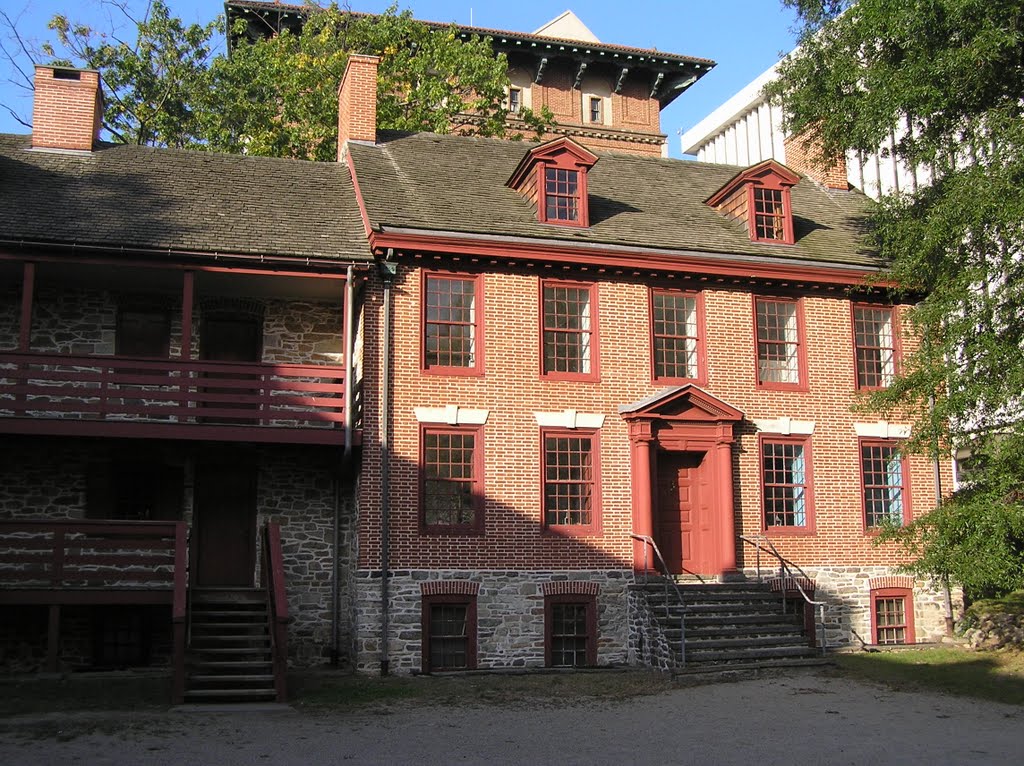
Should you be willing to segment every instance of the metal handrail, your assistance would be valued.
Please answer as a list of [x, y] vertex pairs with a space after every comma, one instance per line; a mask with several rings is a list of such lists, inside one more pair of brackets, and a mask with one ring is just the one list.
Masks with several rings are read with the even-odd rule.
[[806, 592], [798, 578], [793, 575], [793, 569], [807, 581], [812, 580], [798, 565], [782, 556], [769, 538], [764, 535], [748, 536], [740, 534], [739, 539], [755, 547], [757, 554], [756, 564], [758, 581], [762, 582], [760, 555], [762, 549], [773, 556], [779, 561], [779, 574], [784, 612], [786, 607], [786, 586], [787, 580], [793, 582], [806, 603], [812, 606], [819, 619], [816, 623], [816, 631], [819, 624], [821, 638], [820, 642], [821, 654], [825, 654], [827, 647], [827, 642], [825, 626], [825, 609], [828, 602], [812, 600]]
[[670, 573], [657, 545], [651, 536], [630, 534], [633, 539], [644, 543], [644, 582], [647, 583], [648, 561], [648, 545], [653, 550], [657, 565], [659, 563], [664, 576], [665, 604], [666, 620], [670, 616], [668, 600], [668, 586], [670, 582], [675, 589], [677, 600], [681, 607], [680, 614], [680, 667], [686, 667], [686, 645], [685, 612], [686, 606], [682, 591]]

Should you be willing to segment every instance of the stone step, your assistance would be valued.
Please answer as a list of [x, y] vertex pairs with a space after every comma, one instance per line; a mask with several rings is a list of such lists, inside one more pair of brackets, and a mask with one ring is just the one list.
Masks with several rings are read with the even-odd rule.
[[831, 666], [835, 665], [835, 660], [818, 655], [814, 657], [799, 657], [768, 659], [752, 662], [735, 661], [730, 663], [719, 664], [697, 663], [692, 664], [688, 663], [685, 667], [673, 669], [672, 674], [675, 678], [699, 680], [704, 678], [727, 677], [752, 677], [763, 671], [769, 671], [781, 669]]
[[266, 621], [240, 621], [230, 622], [199, 621], [193, 620], [192, 625], [193, 634], [198, 630], [209, 631], [213, 630], [230, 631], [266, 631], [268, 628]]
[[194, 653], [206, 655], [251, 656], [255, 655], [262, 656], [269, 656], [271, 652], [271, 648], [268, 644], [258, 646], [238, 647], [210, 646], [191, 646], [189, 650]]
[[[702, 650], [692, 649], [688, 643], [686, 655], [687, 663], [698, 663], [702, 662], [719, 663], [737, 661], [752, 661], [756, 660], [814, 656], [819, 651], [805, 644], [800, 646], [785, 646], [761, 647], [742, 649], [716, 649]], [[678, 651], [678, 646], [674, 646], [674, 650]]]
[[[713, 649], [726, 649], [767, 648], [797, 646], [808, 647], [808, 639], [803, 635], [781, 636], [748, 636], [728, 638], [694, 638], [687, 634], [687, 651], [705, 651]], [[669, 642], [673, 644], [673, 638], [669, 638]], [[678, 635], [674, 639], [678, 643]]]
[[185, 692], [185, 700], [210, 702], [217, 701], [223, 701], [244, 700], [248, 701], [263, 700], [272, 700], [276, 698], [276, 692], [274, 688], [235, 689], [230, 688], [212, 689], [191, 689]]
[[268, 669], [272, 667], [272, 663], [268, 660], [202, 660], [193, 662], [191, 666], [196, 669], [201, 670], [220, 671], [225, 672], [236, 671], [246, 671], [258, 669]]
[[211, 683], [224, 684], [261, 684], [272, 687], [274, 679], [273, 674], [227, 674], [219, 673], [217, 674], [194, 674], [189, 676], [189, 680], [190, 684], [207, 684]]

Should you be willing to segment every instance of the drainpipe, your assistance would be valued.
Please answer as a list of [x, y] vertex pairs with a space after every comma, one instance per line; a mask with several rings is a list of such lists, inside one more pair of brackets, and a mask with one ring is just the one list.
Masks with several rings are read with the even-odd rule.
[[334, 558], [332, 569], [332, 616], [330, 661], [332, 666], [338, 667], [340, 656], [339, 640], [340, 624], [339, 614], [340, 604], [339, 565], [340, 561], [339, 541], [340, 537], [339, 529], [340, 525], [341, 491], [343, 472], [334, 480], [334, 508], [332, 549]]
[[353, 311], [354, 307], [354, 288], [353, 283], [354, 267], [350, 264], [347, 268], [344, 298], [344, 347], [345, 369], [344, 408], [345, 433], [344, 438], [344, 461], [346, 465], [352, 453], [352, 433], [355, 421], [353, 407], [354, 347], [354, 337], [353, 326], [355, 318]]
[[393, 281], [397, 273], [397, 264], [388, 260], [394, 253], [389, 247], [385, 260], [380, 263], [380, 275], [383, 281], [383, 316], [380, 389], [381, 395], [380, 455], [381, 475], [381, 502], [380, 506], [381, 522], [381, 628], [380, 674], [387, 677], [389, 671], [389, 584], [390, 488], [389, 483], [390, 441], [390, 403], [391, 312], [391, 293]]

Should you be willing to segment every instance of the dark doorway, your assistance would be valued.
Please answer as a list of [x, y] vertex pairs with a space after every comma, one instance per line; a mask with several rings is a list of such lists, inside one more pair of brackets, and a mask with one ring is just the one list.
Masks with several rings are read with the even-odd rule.
[[196, 465], [194, 515], [195, 580], [197, 585], [203, 587], [252, 587], [254, 582], [256, 547], [256, 470], [254, 465], [210, 463]]
[[700, 574], [714, 572], [716, 553], [714, 545], [709, 493], [705, 477], [704, 462], [705, 452], [660, 452], [658, 456], [657, 506], [656, 529], [657, 542], [670, 572], [676, 575], [687, 572]]
[[[252, 363], [262, 361], [262, 319], [256, 316], [229, 314], [212, 314], [204, 316], [200, 341], [200, 358], [206, 361]], [[210, 409], [233, 411], [238, 410], [259, 410], [258, 388], [248, 388], [234, 381], [258, 380], [258, 376], [225, 370], [211, 373], [207, 376], [224, 381], [227, 385], [203, 387], [203, 405]], [[240, 413], [240, 417], [222, 417], [217, 414], [204, 417], [205, 422], [248, 424], [253, 422], [256, 413], [250, 416]]]

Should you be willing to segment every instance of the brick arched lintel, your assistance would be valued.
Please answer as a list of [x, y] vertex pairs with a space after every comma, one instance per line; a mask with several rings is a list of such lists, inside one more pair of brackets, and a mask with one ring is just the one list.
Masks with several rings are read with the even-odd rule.
[[479, 591], [479, 583], [462, 580], [445, 580], [441, 581], [431, 581], [420, 583], [421, 596], [454, 595], [476, 596]]
[[577, 581], [555, 581], [553, 582], [546, 582], [541, 585], [541, 589], [544, 596], [565, 595], [598, 596], [600, 588], [599, 584], [595, 582]]

